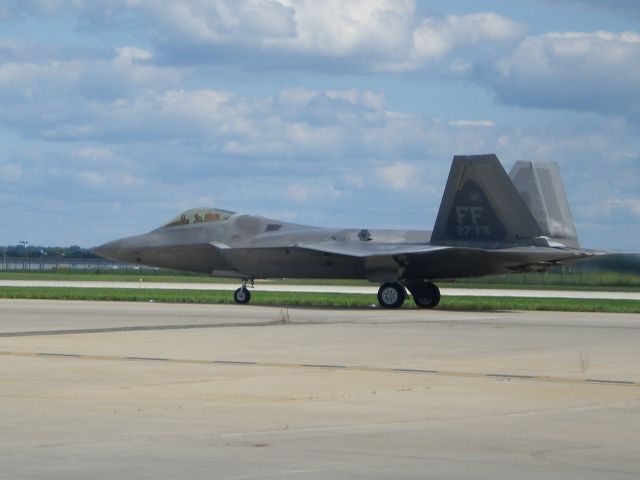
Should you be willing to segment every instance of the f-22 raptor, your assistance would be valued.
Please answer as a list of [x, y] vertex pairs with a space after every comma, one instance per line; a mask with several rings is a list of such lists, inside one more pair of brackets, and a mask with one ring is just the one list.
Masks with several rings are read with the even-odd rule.
[[255, 279], [285, 278], [366, 279], [380, 284], [377, 297], [380, 305], [386, 308], [398, 308], [405, 302], [408, 289], [417, 307], [434, 308], [440, 302], [440, 291], [433, 281], [496, 274], [543, 271], [555, 265], [588, 257], [596, 253], [580, 247], [558, 168], [557, 163], [516, 162], [508, 176], [495, 154], [454, 157], [433, 231], [356, 229], [333, 229], [289, 223], [263, 217], [210, 208], [188, 210], [166, 224], [148, 233], [111, 241], [94, 249], [98, 255], [117, 261], [236, 278], [243, 282], [234, 294], [235, 303], [249, 303], [251, 295], [246, 285]]

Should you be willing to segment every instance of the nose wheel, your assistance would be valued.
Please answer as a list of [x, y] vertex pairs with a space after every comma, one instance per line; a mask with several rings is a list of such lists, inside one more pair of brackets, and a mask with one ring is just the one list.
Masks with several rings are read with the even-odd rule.
[[244, 285], [234, 291], [234, 301], [238, 304], [246, 304], [250, 302], [251, 296], [250, 292], [247, 288], [246, 285]]

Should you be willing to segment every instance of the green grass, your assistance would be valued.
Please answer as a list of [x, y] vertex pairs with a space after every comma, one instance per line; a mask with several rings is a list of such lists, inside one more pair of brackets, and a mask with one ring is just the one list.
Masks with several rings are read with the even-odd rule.
[[[614, 254], [596, 257], [578, 262], [552, 268], [545, 272], [536, 272], [488, 276], [477, 278], [459, 279], [454, 282], [438, 281], [440, 287], [475, 288], [548, 289], [581, 290], [640, 291], [640, 254]], [[140, 277], [145, 283], [162, 282], [223, 283], [238, 284], [236, 279], [218, 278], [166, 269], [136, 268], [132, 266], [114, 269], [110, 263], [93, 259], [78, 259], [60, 258], [61, 263], [57, 266], [49, 262], [30, 264], [35, 269], [29, 272], [19, 271], [0, 271], [0, 279], [90, 281], [137, 281]], [[288, 279], [273, 279], [265, 282], [276, 284], [347, 285], [371, 285], [366, 280]], [[40, 266], [55, 267], [56, 270], [37, 270]], [[20, 259], [11, 259], [20, 265]]]
[[[562, 275], [549, 273], [543, 274], [529, 273], [531, 274], [521, 274], [458, 280], [453, 282], [435, 282], [442, 288], [477, 288], [555, 290], [594, 291], [602, 290], [611, 291], [640, 291], [640, 284], [636, 283], [633, 276], [603, 273], [577, 274], [568, 274]], [[132, 282], [141, 279], [145, 283], [163, 282], [172, 283], [201, 283], [206, 284], [215, 283], [240, 284], [240, 280], [201, 275], [173, 273], [165, 271], [160, 273], [116, 272], [109, 271], [97, 273], [89, 272], [0, 272], [0, 280], [95, 281]], [[257, 280], [256, 284], [264, 283], [275, 284], [334, 285], [373, 286], [373, 284], [365, 280], [341, 279], [275, 279], [271, 280]], [[601, 279], [603, 283], [598, 283]]]
[[[0, 298], [119, 301], [179, 303], [233, 304], [233, 300], [231, 291], [221, 291], [145, 289], [88, 288], [32, 287], [0, 287]], [[544, 310], [594, 312], [640, 313], [640, 301], [630, 300], [571, 299], [552, 298], [548, 299], [509, 297], [478, 297], [444, 296], [438, 308], [442, 310]], [[376, 295], [274, 292], [253, 291], [251, 303], [255, 305], [299, 306], [352, 308], [371, 308], [377, 305]], [[410, 299], [405, 304], [405, 308], [415, 308]]]

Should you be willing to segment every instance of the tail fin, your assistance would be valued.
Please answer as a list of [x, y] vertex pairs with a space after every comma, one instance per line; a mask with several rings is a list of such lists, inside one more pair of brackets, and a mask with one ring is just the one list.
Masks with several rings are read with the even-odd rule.
[[553, 162], [536, 163], [520, 161], [514, 165], [509, 174], [510, 178], [542, 230], [542, 234], [572, 248], [579, 248], [579, 243], [557, 163]]
[[479, 244], [506, 243], [520, 244], [534, 243], [526, 241], [544, 234], [494, 153], [487, 155], [461, 156], [454, 157], [431, 239], [431, 243], [448, 244], [471, 246]]

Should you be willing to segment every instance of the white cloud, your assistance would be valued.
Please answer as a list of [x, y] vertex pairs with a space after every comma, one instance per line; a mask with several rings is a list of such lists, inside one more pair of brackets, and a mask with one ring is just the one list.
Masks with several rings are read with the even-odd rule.
[[[73, 12], [84, 22], [91, 22], [114, 31], [123, 30], [140, 37], [148, 47], [131, 46], [119, 48], [112, 58], [84, 62], [77, 60], [5, 62], [0, 68], [0, 93], [17, 95], [34, 99], [43, 91], [73, 85], [77, 94], [93, 98], [127, 96], [142, 89], [160, 91], [177, 86], [190, 71], [185, 66], [275, 71], [282, 70], [354, 73], [403, 73], [461, 78], [488, 87], [502, 103], [518, 106], [593, 111], [640, 118], [640, 43], [636, 32], [559, 32], [525, 37], [527, 27], [495, 12], [484, 12], [459, 15], [440, 15], [417, 7], [413, 0], [329, 0], [322, 2], [307, 0], [218, 0], [193, 2], [142, 0], [107, 0], [103, 2], [53, 1], [34, 1], [11, 4], [7, 19], [20, 13], [43, 16]], [[24, 56], [24, 47], [5, 40], [0, 46], [0, 50]], [[371, 97], [366, 103], [370, 108], [383, 108], [384, 99]], [[624, 2], [615, 7], [635, 11], [630, 2]]]
[[425, 18], [417, 29], [413, 32], [414, 50], [412, 56], [418, 65], [435, 59], [440, 60], [455, 50], [476, 47], [481, 47], [485, 50], [494, 46], [511, 45], [522, 37], [525, 29], [523, 25], [517, 23], [495, 13], [480, 13], [460, 16], [456, 15], [448, 15], [444, 19], [434, 18]]
[[[223, 91], [207, 89], [196, 90], [178, 89], [159, 93], [144, 92], [130, 98], [82, 100], [73, 100], [73, 89], [70, 85], [66, 91], [57, 88], [47, 100], [43, 94], [37, 103], [16, 103], [11, 111], [0, 112], [0, 120], [26, 136], [59, 141], [97, 141], [126, 142], [144, 140], [203, 139], [213, 151], [239, 155], [292, 156], [296, 154], [335, 157], [337, 152], [353, 149], [364, 151], [384, 151], [385, 138], [402, 130], [398, 124], [407, 122], [383, 110], [384, 96], [374, 92], [352, 90], [320, 92], [308, 90], [285, 90], [270, 98], [260, 99], [248, 99]], [[87, 157], [108, 156], [108, 150], [94, 150], [77, 150], [74, 155]], [[379, 139], [367, 137], [375, 128]], [[42, 109], [47, 110], [47, 115], [42, 115]], [[57, 82], [53, 73], [52, 82]]]
[[420, 186], [420, 171], [416, 166], [402, 162], [396, 162], [390, 165], [382, 166], [375, 168], [375, 175], [380, 182], [394, 190], [403, 190], [409, 188]]
[[303, 184], [297, 183], [288, 185], [283, 194], [283, 199], [301, 204], [308, 203], [312, 201], [316, 201], [331, 202], [341, 197], [342, 193], [340, 190], [336, 189], [334, 185], [323, 183], [318, 184], [317, 180], [312, 180], [307, 184]]
[[582, 3], [593, 7], [600, 10], [605, 10], [622, 15], [626, 17], [631, 16], [631, 17], [640, 18], [640, 5], [637, 0], [616, 0], [612, 1], [592, 0], [564, 0], [565, 2], [578, 3]]
[[116, 98], [125, 97], [152, 89], [165, 89], [176, 85], [184, 79], [185, 72], [175, 68], [156, 66], [148, 63], [153, 55], [148, 51], [133, 47], [124, 47], [116, 50], [109, 56], [95, 54], [91, 59], [81, 55], [75, 58], [56, 58], [56, 53], [52, 52], [49, 58], [40, 58], [40, 54], [35, 46], [4, 42], [11, 45], [12, 53], [8, 60], [0, 64], [0, 99], [7, 101], [37, 101], [64, 96], [96, 100], [104, 98]]
[[559, 108], [629, 114], [640, 114], [640, 36], [633, 31], [617, 34], [606, 32], [583, 33], [579, 32], [566, 32], [527, 37], [514, 50], [497, 64], [496, 76], [488, 80], [489, 86], [496, 91], [499, 99], [506, 103], [547, 108]]
[[293, 10], [279, 2], [273, 1], [244, 1], [224, 0], [189, 2], [176, 1], [159, 3], [151, 0], [138, 0], [135, 5], [127, 4], [127, 9], [138, 9], [151, 17], [154, 22], [155, 36], [163, 40], [165, 35], [175, 41], [178, 36], [198, 43], [229, 44], [235, 41], [248, 41], [252, 38], [258, 43], [271, 39], [288, 36], [294, 34]]
[[[153, 39], [163, 61], [171, 63], [218, 63], [222, 57], [228, 62], [244, 63], [244, 58], [269, 68], [275, 65], [298, 69], [321, 67], [325, 70], [381, 72], [416, 71], [446, 72], [467, 75], [475, 62], [473, 56], [490, 57], [523, 37], [525, 29], [523, 25], [495, 13], [476, 13], [467, 15], [423, 16], [412, 0], [328, 0], [321, 3], [309, 0], [281, 0], [246, 2], [212, 2], [204, 11], [201, 4], [170, 4], [169, 9], [154, 2], [142, 1], [139, 8], [149, 14], [156, 32]], [[268, 11], [269, 15], [256, 16], [252, 9], [237, 7], [246, 4]], [[256, 22], [265, 27], [257, 29]], [[270, 21], [275, 16], [279, 21]]]
[[448, 125], [460, 127], [495, 127], [495, 122], [491, 120], [475, 120], [461, 119], [459, 120], [452, 120], [447, 122]]
[[22, 179], [23, 175], [22, 169], [19, 164], [13, 164], [10, 163], [6, 164], [0, 164], [0, 181], [5, 182], [16, 182]]
[[317, 97], [317, 92], [304, 88], [298, 87], [300, 88], [285, 88], [278, 92], [275, 97], [276, 102], [280, 105], [288, 107], [303, 107], [309, 104], [314, 99]]
[[95, 160], [104, 161], [109, 160], [113, 158], [114, 154], [112, 149], [107, 147], [85, 147], [72, 150], [70, 153], [70, 156], [85, 160]]
[[151, 52], [140, 48], [134, 47], [121, 47], [123, 48], [116, 48], [117, 56], [114, 62], [117, 65], [131, 65], [138, 61], [146, 61], [151, 60], [153, 56]]
[[307, 68], [329, 70], [378, 72], [419, 71], [425, 68], [466, 74], [473, 64], [472, 55], [486, 57], [523, 37], [525, 26], [493, 12], [445, 16], [433, 14], [426, 15], [417, 8], [415, 0], [328, 0], [321, 2], [310, 0], [220, 0], [185, 2], [175, 0], [160, 2], [153, 0], [108, 0], [101, 2], [82, 2], [58, 0], [45, 7], [38, 1], [28, 1], [13, 7], [13, 11], [45, 16], [73, 11], [84, 21], [112, 29], [133, 29], [137, 32], [144, 32], [154, 46], [160, 62], [180, 65], [233, 63], [271, 68], [278, 66], [298, 70]]
[[415, 2], [404, 0], [357, 0], [346, 2], [339, 0], [328, 0], [319, 4], [311, 0], [282, 0], [293, 12], [296, 30], [294, 35], [266, 42], [268, 46], [299, 52], [338, 57], [352, 56], [359, 53], [369, 56], [373, 52], [375, 56], [383, 57], [392, 56], [400, 49], [406, 49], [415, 10]]
[[610, 198], [601, 202], [583, 207], [583, 212], [587, 218], [603, 220], [603, 218], [608, 218], [615, 215], [619, 215], [635, 221], [635, 219], [640, 219], [640, 198]]
[[83, 184], [88, 187], [93, 188], [102, 187], [105, 182], [107, 178], [106, 174], [97, 172], [89, 171], [85, 171], [83, 172], [73, 172], [73, 176], [74, 176]]
[[[320, 3], [310, 0], [218, 0], [193, 2], [142, 0], [107, 0], [103, 2], [79, 2], [74, 0], [36, 1], [16, 2], [5, 9], [5, 19], [21, 14], [46, 16], [74, 12], [83, 22], [93, 22], [104, 28], [133, 32], [151, 47], [130, 46], [119, 48], [113, 58], [84, 62], [76, 60], [6, 62], [0, 66], [0, 94], [36, 98], [43, 92], [72, 85], [78, 94], [93, 98], [125, 96], [142, 89], [162, 90], [177, 86], [188, 72], [184, 65], [236, 66], [244, 69], [285, 70], [319, 70], [325, 72], [407, 73], [462, 78], [488, 86], [501, 102], [512, 105], [594, 111], [640, 118], [640, 36], [634, 32], [559, 32], [525, 37], [526, 26], [492, 11], [459, 15], [440, 15], [417, 8], [413, 0], [328, 0]], [[24, 47], [6, 40], [0, 44], [0, 50], [24, 56]], [[635, 12], [639, 8], [626, 1], [610, 7]], [[370, 107], [383, 105], [371, 97]]]

